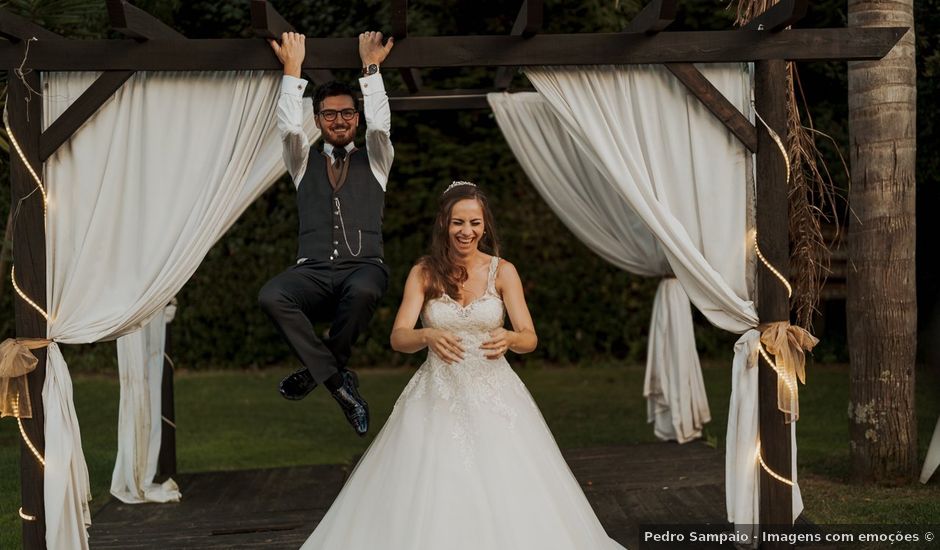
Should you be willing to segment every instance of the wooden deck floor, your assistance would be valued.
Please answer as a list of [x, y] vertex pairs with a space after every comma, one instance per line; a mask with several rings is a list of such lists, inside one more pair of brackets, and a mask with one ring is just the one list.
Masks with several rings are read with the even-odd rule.
[[[90, 532], [92, 550], [153, 548], [197, 549], [299, 548], [323, 516], [340, 489], [350, 467], [335, 465], [227, 472], [214, 472], [179, 475], [178, 480], [184, 495], [181, 503], [142, 505], [126, 505], [112, 499], [95, 516]], [[610, 536], [629, 548], [637, 548], [637, 527], [642, 523], [726, 523], [724, 501], [724, 465], [722, 453], [703, 444], [652, 443], [629, 446], [572, 450], [565, 452], [565, 457]]]

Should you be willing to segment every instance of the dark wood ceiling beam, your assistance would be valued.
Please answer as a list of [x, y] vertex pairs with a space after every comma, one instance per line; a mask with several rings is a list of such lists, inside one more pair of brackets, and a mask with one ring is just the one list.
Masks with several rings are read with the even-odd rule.
[[0, 36], [1, 36], [13, 42], [20, 42], [34, 37], [40, 40], [54, 40], [63, 39], [64, 37], [46, 29], [21, 16], [8, 11], [4, 9], [0, 9]]
[[[852, 60], [881, 59], [909, 29], [905, 27], [891, 28], [853, 28], [838, 29], [793, 29], [783, 33], [740, 30], [659, 33], [653, 36], [631, 33], [537, 35], [529, 39], [505, 36], [477, 36], [411, 37], [397, 45], [382, 66], [386, 68], [463, 67], [632, 64], [680, 62], [734, 62], [773, 59], [800, 60]], [[183, 44], [178, 40], [152, 40], [139, 43], [127, 40], [78, 40], [40, 41], [32, 44], [26, 67], [42, 71], [135, 70], [277, 70], [281, 66], [266, 43], [253, 39], [193, 39]], [[332, 68], [359, 69], [358, 38], [308, 38], [304, 69]], [[23, 61], [22, 46], [0, 43], [0, 66], [17, 66]]]
[[107, 0], [107, 7], [112, 28], [124, 35], [137, 40], [162, 40], [185, 39], [185, 36], [145, 11], [133, 6], [125, 0]]
[[407, 0], [392, 0], [391, 5], [391, 20], [392, 36], [397, 40], [406, 38], [408, 34], [407, 15], [407, 8], [408, 4]]
[[660, 32], [670, 25], [675, 20], [678, 10], [678, 0], [653, 0], [642, 9], [631, 21], [624, 30], [624, 32], [631, 33], [639, 33], [654, 34]]
[[[252, 0], [250, 8], [252, 28], [256, 36], [266, 39], [280, 40], [284, 32], [296, 32], [295, 27], [285, 20], [268, 1], [262, 0]], [[316, 84], [322, 84], [336, 79], [330, 70], [324, 69], [310, 69], [302, 72], [305, 77]]]
[[[523, 0], [522, 4], [513, 25], [510, 36], [516, 36], [528, 39], [536, 35], [541, 28], [543, 19], [543, 9], [542, 0]], [[508, 88], [512, 80], [515, 67], [498, 67], [495, 79], [494, 86], [500, 90]]]
[[499, 90], [491, 89], [469, 89], [467, 90], [425, 90], [416, 94], [396, 92], [389, 92], [389, 103], [392, 111], [436, 110], [459, 110], [490, 109], [486, 98], [487, 94]]
[[[80, 117], [82, 122], [95, 112], [101, 103], [96, 103], [92, 98], [97, 95], [93, 91], [89, 93], [92, 88], [105, 86], [104, 82], [120, 79], [120, 83], [108, 92], [102, 102], [134, 72], [122, 70], [121, 72], [105, 73], [71, 106], [39, 136], [39, 161], [44, 162], [48, 156], [74, 133], [73, 123], [68, 120], [76, 115]], [[15, 14], [0, 9], [0, 34], [13, 41], [23, 41], [34, 37], [40, 40], [65, 40], [65, 38]], [[75, 129], [82, 123], [78, 122]]]
[[[39, 149], [40, 157], [44, 162], [85, 123], [136, 71], [130, 70], [104, 72], [41, 134]], [[181, 39], [185, 40], [185, 36], [148, 13], [122, 0], [107, 0], [107, 7], [111, 26], [119, 32], [137, 41], [142, 42], [152, 39]]]
[[39, 148], [40, 158], [44, 162], [84, 124], [136, 71], [111, 71], [102, 73], [91, 86], [87, 89], [41, 134]]
[[767, 10], [753, 19], [743, 27], [746, 30], [763, 30], [773, 32], [777, 32], [785, 29], [800, 20], [806, 15], [808, 6], [808, 0], [780, 0], [778, 3], [772, 6]]
[[262, 0], [252, 0], [250, 7], [250, 11], [252, 28], [256, 36], [267, 39], [280, 39], [283, 33], [288, 32], [294, 32], [295, 28], [283, 18], [269, 2]]
[[[407, 0], [392, 0], [391, 6], [392, 30], [392, 36], [397, 42], [406, 39], [408, 34], [407, 15]], [[419, 92], [423, 85], [420, 71], [415, 68], [403, 67], [398, 69], [401, 76], [409, 92], [414, 93]]]
[[398, 68], [399, 72], [409, 92], [413, 93], [417, 93], [423, 88], [423, 83], [420, 70], [413, 68]]
[[[756, 129], [741, 112], [716, 89], [692, 63], [666, 63], [665, 65], [693, 95], [731, 131], [750, 151], [755, 152], [757, 142]], [[666, 29], [674, 20], [678, 11], [678, 0], [652, 0], [638, 13], [624, 29], [624, 33], [642, 33], [648, 36], [652, 36]]]
[[510, 33], [511, 36], [520, 36], [524, 38], [530, 38], [536, 35], [541, 29], [543, 22], [543, 4], [542, 0], [524, 0], [518, 13], [512, 29]]
[[389, 99], [390, 110], [396, 112], [430, 110], [482, 110], [490, 108], [485, 95], [473, 95], [460, 98], [442, 97], [426, 97], [418, 95], [416, 96], [408, 96]]
[[709, 111], [713, 114], [752, 152], [757, 152], [757, 132], [755, 127], [694, 65], [682, 63], [668, 63], [664, 65], [686, 86], [690, 92], [698, 98]]

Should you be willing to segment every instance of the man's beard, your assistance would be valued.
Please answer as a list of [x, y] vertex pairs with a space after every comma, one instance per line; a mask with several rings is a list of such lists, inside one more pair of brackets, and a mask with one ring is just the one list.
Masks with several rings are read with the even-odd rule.
[[343, 138], [338, 138], [332, 133], [323, 133], [324, 140], [328, 143], [335, 147], [343, 148], [355, 139], [355, 134], [349, 128], [347, 132]]

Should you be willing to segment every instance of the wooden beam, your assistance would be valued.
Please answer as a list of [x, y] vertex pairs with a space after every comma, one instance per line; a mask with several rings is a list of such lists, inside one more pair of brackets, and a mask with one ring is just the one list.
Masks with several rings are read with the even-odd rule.
[[[905, 27], [891, 28], [852, 28], [841, 29], [793, 29], [784, 33], [739, 30], [660, 33], [650, 37], [634, 33], [576, 34], [538, 35], [528, 39], [506, 36], [409, 37], [392, 51], [382, 68], [467, 67], [631, 64], [682, 62], [733, 62], [784, 58], [790, 60], [852, 60], [881, 59], [909, 29]], [[42, 71], [138, 70], [277, 70], [281, 66], [267, 44], [255, 39], [194, 39], [181, 44], [179, 40], [151, 40], [139, 43], [127, 40], [94, 40], [40, 41], [32, 44], [26, 67]], [[304, 69], [338, 68], [359, 69], [358, 38], [308, 38]], [[22, 47], [0, 43], [0, 66], [18, 66], [23, 60]]]
[[331, 71], [327, 69], [306, 69], [302, 71], [304, 77], [315, 85], [320, 85], [335, 80], [335, 77]]
[[[47, 310], [46, 281], [45, 207], [27, 166], [11, 147], [10, 164], [12, 239], [12, 264], [16, 270], [14, 283], [43, 310]], [[40, 76], [36, 71], [16, 76], [12, 69], [7, 71], [7, 106], [9, 110], [10, 139], [16, 139], [29, 165], [42, 174], [42, 167], [38, 149], [41, 132], [42, 101], [30, 100], [31, 90], [41, 90]], [[45, 533], [44, 469], [21, 435], [20, 461], [21, 512], [33, 520], [21, 519], [22, 547], [28, 550], [46, 550]], [[26, 376], [32, 417], [22, 419], [22, 430], [41, 457], [45, 452], [45, 414], [42, 393], [46, 370], [47, 349], [32, 350], [38, 361], [36, 368]], [[34, 37], [41, 41], [56, 41], [64, 38], [10, 12], [0, 9], [0, 35], [14, 42], [22, 42]], [[47, 334], [47, 321], [38, 311], [21, 298], [18, 292], [14, 294], [15, 336], [22, 338], [45, 338]]]
[[664, 65], [685, 85], [687, 89], [701, 101], [707, 109], [715, 115], [752, 153], [757, 152], [757, 132], [755, 127], [693, 64], [677, 63], [668, 63]]
[[408, 36], [407, 13], [408, 0], [392, 0], [391, 7], [391, 14], [392, 24], [391, 22], [392, 36], [397, 40], [404, 39]]
[[[392, 0], [391, 8], [392, 24], [392, 31], [391, 36], [394, 37], [397, 43], [407, 38], [408, 29], [407, 28], [407, 0]], [[422, 87], [422, 80], [420, 70], [413, 68], [407, 68], [403, 67], [398, 70], [409, 92], [414, 93], [419, 92]]]
[[487, 93], [494, 92], [499, 90], [425, 90], [416, 94], [405, 94], [398, 92], [389, 92], [389, 104], [392, 111], [435, 110], [467, 110], [486, 109], [490, 108], [486, 98]]
[[[10, 171], [12, 198], [11, 210], [15, 216], [13, 235], [13, 264], [15, 268], [15, 282], [22, 291], [43, 310], [47, 309], [45, 226], [43, 198], [26, 166], [11, 148]], [[8, 95], [7, 102], [11, 132], [19, 144], [29, 164], [41, 174], [42, 168], [38, 153], [42, 116], [42, 101], [35, 99], [28, 101], [31, 90], [41, 90], [39, 74], [32, 72], [22, 75], [25, 83], [10, 70], [8, 74]], [[30, 550], [46, 548], [45, 539], [44, 476], [42, 467], [24, 441], [21, 445], [20, 469], [21, 477], [21, 505], [24, 513], [36, 517], [34, 521], [22, 520], [23, 547]], [[24, 432], [42, 456], [45, 451], [44, 426], [45, 422], [42, 392], [46, 370], [46, 348], [32, 351], [39, 361], [36, 369], [27, 375], [32, 412], [32, 418], [22, 420]], [[17, 294], [14, 298], [17, 338], [46, 338], [47, 325], [44, 317]]]
[[5, 9], [0, 9], [0, 36], [14, 42], [18, 42], [24, 40], [34, 37], [40, 40], [49, 39], [62, 39], [63, 37], [36, 24], [25, 18], [8, 11]]
[[653, 0], [642, 9], [631, 21], [624, 30], [624, 32], [631, 33], [639, 33], [654, 34], [663, 30], [671, 24], [676, 17], [678, 10], [678, 0]]
[[270, 3], [264, 0], [252, 0], [250, 8], [252, 27], [255, 34], [261, 38], [270, 39], [280, 39], [283, 33], [288, 32], [294, 32], [295, 28], [282, 17]]
[[773, 32], [778, 32], [790, 26], [805, 17], [808, 5], [808, 0], [781, 0], [753, 19], [743, 27], [747, 30], [761, 30]]
[[[295, 28], [281, 16], [271, 4], [264, 0], [251, 0], [251, 18], [253, 31], [258, 36], [267, 40], [279, 40], [284, 32], [295, 32]], [[321, 84], [335, 79], [331, 71], [324, 69], [310, 69], [303, 72], [304, 77], [316, 84]]]
[[84, 124], [134, 73], [134, 71], [115, 71], [102, 73], [91, 86], [66, 109], [42, 134], [40, 140], [40, 159], [44, 162]]
[[107, 0], [107, 6], [112, 28], [128, 37], [139, 40], [150, 40], [159, 39], [163, 40], [186, 39], [183, 35], [148, 13], [130, 4], [125, 0]]
[[530, 38], [536, 35], [541, 29], [543, 22], [543, 4], [542, 0], [524, 0], [518, 13], [512, 29], [510, 33], [511, 36], [520, 36], [524, 38]]
[[[766, 129], [762, 125], [758, 135], [758, 150], [756, 156], [756, 224], [758, 244], [764, 256], [785, 278], [789, 276], [789, 253], [787, 168], [785, 158]], [[777, 408], [777, 374], [764, 360], [759, 360], [759, 428], [762, 458], [769, 468], [786, 479], [792, 479], [791, 462], [791, 426], [785, 423], [785, 415]], [[760, 61], [755, 64], [755, 108], [767, 124], [785, 141], [787, 133], [786, 112], [786, 64], [784, 60]], [[759, 483], [760, 504], [759, 523], [761, 528], [792, 525], [792, 488], [777, 480], [761, 468]], [[756, 294], [757, 313], [761, 323], [789, 321], [790, 306], [786, 288], [768, 269], [758, 263]], [[761, 548], [790, 548], [772, 544]]]
[[400, 68], [399, 71], [402, 78], [409, 92], [414, 93], [418, 93], [422, 88], [423, 84], [421, 74], [418, 69], [410, 68]]
[[[543, 14], [542, 0], [523, 0], [523, 1], [509, 36], [520, 36], [527, 39], [535, 36], [540, 29], [542, 24]], [[498, 67], [494, 83], [495, 88], [502, 90], [507, 89], [512, 80], [516, 67]]]

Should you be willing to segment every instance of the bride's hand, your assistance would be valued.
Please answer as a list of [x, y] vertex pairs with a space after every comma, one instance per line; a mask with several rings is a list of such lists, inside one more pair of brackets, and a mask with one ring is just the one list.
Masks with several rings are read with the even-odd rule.
[[450, 364], [460, 362], [463, 358], [464, 349], [460, 344], [461, 338], [447, 331], [436, 329], [429, 329], [427, 336], [427, 346], [446, 362]]
[[480, 347], [485, 350], [493, 350], [484, 356], [491, 360], [497, 359], [505, 354], [510, 348], [514, 333], [503, 328], [499, 328], [490, 332], [490, 339], [483, 343]]

